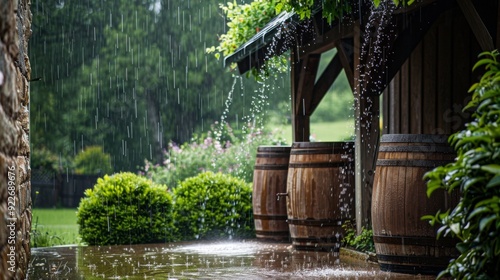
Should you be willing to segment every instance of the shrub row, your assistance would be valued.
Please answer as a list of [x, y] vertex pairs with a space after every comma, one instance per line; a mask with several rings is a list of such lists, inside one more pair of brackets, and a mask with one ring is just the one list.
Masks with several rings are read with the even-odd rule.
[[81, 201], [77, 211], [77, 220], [82, 241], [90, 245], [107, 245], [164, 242], [200, 239], [231, 238], [246, 238], [254, 235], [253, 221], [251, 205], [251, 185], [241, 180], [229, 175], [219, 173], [205, 172], [194, 177], [189, 178], [180, 183], [173, 191], [168, 190], [167, 186], [155, 183], [148, 179], [132, 173], [120, 173], [100, 178], [94, 188], [86, 190], [85, 196]]
[[104, 174], [113, 174], [113, 167], [111, 163], [111, 158], [110, 154], [105, 152], [101, 146], [87, 146], [74, 157], [62, 156], [56, 155], [46, 148], [42, 147], [35, 147], [31, 148], [36, 152], [32, 152], [31, 165], [31, 169], [43, 170], [47, 172], [59, 174], [62, 173], [74, 172], [76, 174], [95, 174], [99, 175]]

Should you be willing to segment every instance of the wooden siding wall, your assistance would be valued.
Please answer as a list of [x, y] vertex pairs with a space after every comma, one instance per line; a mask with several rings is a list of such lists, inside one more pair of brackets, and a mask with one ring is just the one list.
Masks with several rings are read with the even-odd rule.
[[472, 74], [472, 68], [481, 50], [467, 22], [460, 9], [454, 8], [440, 16], [440, 17], [403, 65], [383, 93], [382, 123], [382, 133], [387, 134], [449, 134], [462, 129], [469, 116], [467, 113], [462, 113], [462, 108], [470, 100], [470, 96], [467, 92], [470, 86], [477, 81], [477, 77]]

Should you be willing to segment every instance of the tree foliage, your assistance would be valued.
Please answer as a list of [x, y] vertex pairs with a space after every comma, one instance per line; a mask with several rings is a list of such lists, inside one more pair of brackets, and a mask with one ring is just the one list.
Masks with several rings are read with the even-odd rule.
[[[170, 142], [182, 143], [189, 140], [194, 132], [204, 132], [214, 121], [219, 120], [226, 106], [231, 107], [226, 117], [230, 121], [241, 121], [244, 116], [251, 114], [249, 106], [256, 97], [257, 84], [232, 77], [218, 60], [205, 53], [205, 48], [216, 43], [219, 35], [225, 31], [225, 18], [218, 10], [219, 0], [162, 0], [62, 1], [51, 0], [33, 2], [33, 35], [30, 41], [30, 56], [33, 77], [42, 77], [40, 81], [31, 83], [31, 130], [32, 148], [34, 153], [43, 148], [63, 157], [74, 156], [86, 147], [97, 145], [112, 156], [111, 160], [115, 170], [134, 170], [146, 159], [157, 163]], [[286, 83], [284, 87], [268, 95], [277, 102], [288, 94]], [[233, 87], [230, 104], [226, 105], [231, 87]]]

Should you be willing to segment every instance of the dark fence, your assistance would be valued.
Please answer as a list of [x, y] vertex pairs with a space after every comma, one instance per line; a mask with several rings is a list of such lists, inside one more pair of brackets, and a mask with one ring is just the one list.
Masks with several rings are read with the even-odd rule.
[[32, 199], [33, 207], [53, 207], [57, 206], [57, 188], [55, 176], [55, 173], [42, 170], [31, 170], [31, 195]]
[[32, 170], [32, 179], [31, 183], [32, 187], [32, 197], [33, 207], [45, 208], [52, 207], [56, 207], [77, 208], [82, 197], [83, 198], [85, 190], [92, 188], [96, 184], [97, 180], [102, 175], [92, 175], [62, 174], [57, 174], [41, 170]]

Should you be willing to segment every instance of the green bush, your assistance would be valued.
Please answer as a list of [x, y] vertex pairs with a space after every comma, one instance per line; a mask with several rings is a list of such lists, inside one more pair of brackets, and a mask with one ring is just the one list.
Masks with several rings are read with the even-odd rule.
[[47, 172], [55, 173], [59, 173], [67, 168], [72, 169], [72, 162], [66, 158], [62, 157], [59, 157], [48, 149], [44, 147], [32, 147], [30, 163], [32, 169], [43, 170]]
[[375, 248], [373, 238], [373, 230], [371, 229], [362, 228], [362, 232], [358, 235], [355, 227], [352, 223], [348, 222], [341, 226], [345, 230], [345, 234], [342, 239], [342, 243], [346, 246], [362, 252], [368, 252], [375, 253]]
[[486, 72], [480, 81], [471, 87], [473, 94], [472, 99], [464, 109], [475, 108], [472, 121], [466, 125], [465, 129], [450, 136], [449, 141], [458, 154], [455, 162], [434, 169], [426, 174], [428, 196], [438, 189], [444, 189], [450, 192], [458, 190], [462, 193], [459, 203], [453, 210], [431, 216], [425, 216], [424, 219], [429, 219], [432, 224], [438, 223], [442, 224], [437, 235], [450, 235], [460, 239], [457, 245], [460, 255], [450, 263], [446, 270], [442, 272], [439, 276], [450, 276], [454, 279], [497, 279], [500, 274], [500, 105], [500, 64], [497, 60], [498, 51], [481, 53], [482, 59], [477, 62], [474, 69], [485, 64]]
[[195, 177], [189, 178], [182, 182], [178, 187], [174, 189], [174, 220], [181, 236], [184, 240], [203, 239], [232, 238], [245, 238], [254, 236], [254, 226], [252, 212], [251, 185], [243, 181], [231, 176], [220, 173], [204, 172]]
[[83, 242], [94, 245], [148, 243], [173, 240], [174, 232], [172, 217], [172, 197], [166, 186], [155, 184], [150, 180], [131, 173], [118, 173], [111, 176], [105, 175], [104, 178], [99, 178], [93, 189], [87, 189], [84, 197], [81, 201], [77, 211], [77, 222], [79, 226], [79, 232]]
[[267, 145], [284, 144], [283, 140], [276, 137], [274, 133], [255, 130], [248, 128], [249, 133], [241, 133], [245, 136], [236, 136], [233, 132], [230, 126], [227, 124], [217, 129], [213, 128], [206, 136], [195, 136], [190, 143], [185, 143], [180, 146], [170, 143], [168, 152], [164, 154], [163, 164], [159, 165], [155, 165], [150, 162], [146, 161], [142, 173], [156, 183], [165, 184], [171, 188], [175, 188], [179, 182], [203, 172], [210, 171], [215, 173], [220, 172], [234, 176], [248, 182], [253, 182], [253, 167], [255, 163], [256, 152], [259, 145]]
[[75, 157], [74, 163], [75, 165], [75, 174], [112, 174], [113, 170], [111, 163], [110, 154], [104, 153], [102, 147], [98, 146], [91, 146], [87, 147]]

